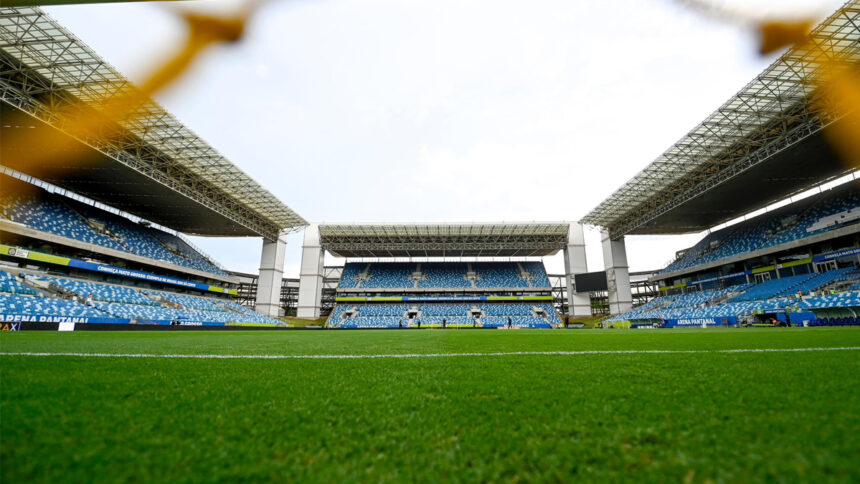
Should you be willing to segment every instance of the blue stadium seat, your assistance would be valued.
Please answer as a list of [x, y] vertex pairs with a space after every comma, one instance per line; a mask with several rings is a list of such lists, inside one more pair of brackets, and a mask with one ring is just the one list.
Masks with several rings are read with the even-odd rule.
[[208, 273], [224, 276], [227, 273], [191, 247], [180, 238], [172, 234], [141, 225], [125, 218], [65, 197], [41, 191], [35, 195], [26, 196], [14, 194], [0, 193], [0, 216], [38, 230], [119, 251], [126, 252], [156, 260], [170, 263]]
[[[527, 303], [427, 303], [415, 305], [403, 304], [368, 304], [337, 305], [326, 323], [329, 327], [352, 328], [398, 328], [401, 322], [404, 326], [410, 323], [406, 313], [414, 311], [417, 315], [413, 323], [420, 319], [424, 326], [442, 326], [443, 319], [448, 326], [471, 326], [476, 322], [472, 312], [476, 311], [483, 315], [479, 319], [481, 327], [505, 327], [510, 317], [513, 326], [524, 328], [548, 328], [562, 323], [550, 303], [531, 304]], [[352, 317], [346, 317], [346, 313], [351, 313]], [[540, 316], [541, 312], [547, 316]]]
[[668, 265], [659, 273], [667, 273], [689, 268], [731, 257], [741, 254], [813, 236], [846, 225], [860, 222], [860, 195], [850, 183], [802, 200], [709, 234], [686, 252], [682, 257]]
[[[339, 285], [340, 289], [408, 289], [412, 288], [427, 289], [439, 288], [443, 289], [480, 288], [488, 289], [499, 288], [549, 288], [550, 284], [543, 263], [530, 261], [521, 263], [513, 262], [486, 262], [462, 263], [440, 262], [410, 263], [358, 263], [350, 262], [345, 264]], [[474, 282], [467, 278], [470, 264], [475, 275]], [[416, 285], [413, 277], [414, 273], [420, 274]]]
[[[65, 299], [59, 296], [45, 297], [22, 283], [14, 280], [14, 276], [4, 271], [0, 271], [0, 315], [55, 316], [170, 321], [176, 320], [213, 323], [248, 323], [274, 325], [284, 324], [274, 319], [264, 316], [228, 300], [162, 291], [142, 290], [124, 286], [112, 285], [95, 282], [36, 274], [24, 274], [25, 280], [30, 280], [35, 285], [73, 299]], [[15, 291], [3, 291], [12, 287]]]

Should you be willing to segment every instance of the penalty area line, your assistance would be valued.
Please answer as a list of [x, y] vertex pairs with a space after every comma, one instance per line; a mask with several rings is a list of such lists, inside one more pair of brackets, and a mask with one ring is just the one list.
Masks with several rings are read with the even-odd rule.
[[837, 351], [858, 351], [860, 347], [807, 347], [805, 348], [749, 348], [706, 350], [602, 350], [493, 352], [441, 353], [373, 354], [316, 354], [294, 355], [269, 355], [193, 354], [160, 354], [138, 353], [91, 353], [69, 352], [0, 352], [0, 356], [53, 357], [114, 358], [152, 358], [175, 359], [254, 359], [267, 360], [324, 359], [370, 359], [401, 358], [431, 358], [476, 357], [533, 356], [566, 356], [599, 355], [702, 354], [738, 353], [822, 352]]

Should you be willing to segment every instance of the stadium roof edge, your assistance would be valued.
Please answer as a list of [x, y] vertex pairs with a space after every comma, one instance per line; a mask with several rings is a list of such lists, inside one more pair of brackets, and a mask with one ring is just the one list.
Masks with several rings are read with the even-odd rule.
[[[134, 109], [134, 114], [117, 124], [126, 135], [119, 139], [77, 140], [96, 149], [115, 163], [145, 176], [149, 183], [166, 187], [230, 221], [220, 229], [218, 223], [210, 223], [208, 235], [259, 235], [275, 239], [280, 232], [307, 225], [306, 221], [242, 170], [228, 160], [152, 99]], [[37, 7], [1, 7], [0, 12], [0, 52], [15, 61], [0, 60], [5, 72], [0, 81], [3, 102], [67, 134], [63, 127], [68, 120], [45, 102], [45, 94], [67, 106], [70, 95], [99, 112], [110, 100], [137, 90], [127, 79], [83, 42]], [[42, 94], [32, 94], [15, 76], [24, 78]], [[112, 201], [88, 192], [84, 194], [110, 206]], [[190, 232], [182, 227], [156, 220], [161, 224], [181, 232]], [[145, 218], [150, 218], [125, 206], [123, 210]], [[26, 173], [27, 166], [11, 166]], [[52, 183], [63, 186], [62, 180], [50, 179]]]
[[483, 223], [468, 223], [399, 223], [337, 224], [325, 223], [319, 225], [321, 247], [334, 254], [345, 257], [467, 257], [544, 256], [553, 254], [564, 248], [568, 240], [570, 222], [533, 222], [513, 223], [505, 222]]
[[[795, 47], [790, 49], [698, 125], [586, 215], [580, 222], [605, 228], [615, 237], [636, 233], [665, 234], [699, 231], [708, 227], [688, 220], [681, 224], [672, 224], [667, 215], [692, 200], [716, 189], [729, 180], [753, 173], [752, 169], [758, 165], [762, 170], [777, 163], [765, 164], [809, 139], [817, 138], [824, 129], [840, 120], [849, 109], [845, 104], [830, 103], [828, 112], [813, 112], [809, 102], [817, 96], [815, 79], [822, 67], [822, 57], [831, 55], [848, 65], [860, 66], [860, 1], [854, 0], [845, 4], [816, 27], [811, 34], [813, 47]], [[812, 175], [821, 181], [837, 177], [843, 174], [832, 163]], [[714, 225], [734, 217], [730, 207], [719, 213], [710, 213], [707, 222]], [[795, 185], [787, 184], [785, 190], [796, 190]], [[784, 164], [796, 165], [796, 159]], [[763, 205], [771, 201], [762, 199]]]

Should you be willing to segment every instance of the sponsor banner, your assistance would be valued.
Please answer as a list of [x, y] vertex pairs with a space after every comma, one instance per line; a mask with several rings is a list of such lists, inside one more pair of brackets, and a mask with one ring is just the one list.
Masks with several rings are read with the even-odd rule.
[[335, 302], [440, 302], [463, 301], [553, 301], [552, 296], [480, 296], [458, 295], [450, 296], [413, 296], [391, 297], [337, 297]]
[[49, 323], [93, 323], [116, 324], [131, 324], [129, 319], [108, 318], [88, 317], [75, 317], [59, 316], [37, 315], [5, 314], [0, 314], [0, 322], [26, 322]]
[[818, 256], [812, 258], [813, 262], [818, 262], [836, 259], [849, 256], [860, 254], [860, 248], [853, 249], [848, 249]]
[[216, 292], [234, 295], [238, 294], [236, 290], [223, 288], [194, 282], [171, 277], [158, 275], [146, 272], [121, 268], [109, 265], [93, 263], [81, 260], [61, 257], [4, 245], [0, 244], [0, 253], [16, 257], [76, 268], [96, 272], [132, 278], [212, 292]]
[[[41, 316], [13, 314], [0, 314], [0, 329], [7, 325], [10, 328], [6, 330], [16, 330], [20, 327], [20, 323], [58, 323], [61, 331], [63, 327], [72, 329], [64, 329], [70, 331], [74, 330], [76, 324], [96, 324], [119, 325], [131, 325], [131, 319], [113, 318], [83, 317]], [[172, 325], [185, 326], [226, 326], [226, 323], [220, 322], [196, 321], [174, 321]], [[171, 320], [136, 320], [139, 325], [171, 325]]]
[[797, 266], [811, 263], [814, 260], [811, 258], [805, 258], [803, 259], [797, 260], [790, 262], [783, 263], [778, 265], [779, 268], [788, 268]]
[[701, 318], [679, 319], [668, 319], [664, 320], [662, 327], [705, 327], [728, 326], [735, 326], [738, 324], [737, 317], [726, 317], [724, 318]]
[[688, 283], [691, 285], [698, 285], [716, 281], [735, 277], [744, 276], [751, 273], [751, 271], [740, 271], [742, 272], [737, 272], [725, 275], [712, 277], [695, 281]]
[[226, 326], [226, 323], [218, 322], [195, 321], [181, 320], [148, 320], [142, 319], [138, 320], [138, 324], [149, 325], [157, 325], [168, 326], [172, 325], [177, 326]]

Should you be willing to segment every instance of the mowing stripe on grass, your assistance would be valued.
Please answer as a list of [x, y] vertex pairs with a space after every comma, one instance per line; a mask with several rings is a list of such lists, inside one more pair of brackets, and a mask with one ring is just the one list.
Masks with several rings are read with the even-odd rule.
[[710, 350], [604, 350], [493, 352], [444, 353], [375, 354], [354, 355], [346, 354], [266, 355], [174, 354], [115, 353], [33, 352], [0, 352], [0, 356], [61, 357], [118, 358], [161, 358], [184, 359], [370, 359], [393, 358], [435, 358], [458, 357], [492, 357], [515, 356], [564, 356], [597, 355], [654, 354], [748, 353], [781, 352], [858, 351], [860, 347], [809, 347], [805, 348], [749, 348]]

